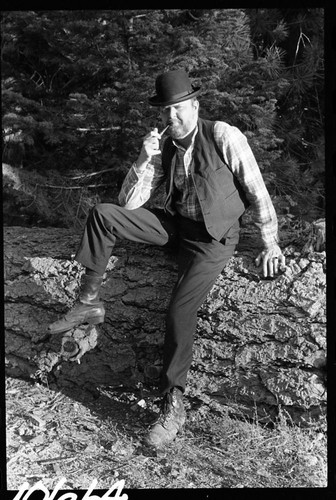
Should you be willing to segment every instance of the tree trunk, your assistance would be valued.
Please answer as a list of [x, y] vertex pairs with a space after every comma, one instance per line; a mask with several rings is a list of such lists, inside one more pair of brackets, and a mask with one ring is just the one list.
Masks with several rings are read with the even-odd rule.
[[[135, 387], [139, 383], [156, 386], [160, 372], [166, 308], [176, 276], [175, 255], [164, 249], [119, 241], [110, 260], [103, 286], [103, 297], [106, 307], [105, 323], [98, 326], [82, 326], [64, 334], [49, 336], [46, 327], [73, 304], [83, 268], [72, 259], [81, 236], [68, 229], [8, 227], [4, 229], [5, 247], [5, 295], [6, 371], [8, 375], [46, 382], [60, 388], [67, 384], [77, 384], [93, 389], [103, 385]], [[325, 252], [316, 252], [312, 248], [305, 254], [292, 244], [286, 247], [288, 269], [275, 280], [262, 279], [261, 270], [253, 265], [259, 244], [252, 230], [244, 228], [238, 250], [216, 282], [199, 312], [192, 366], [188, 376], [186, 395], [228, 409], [230, 414], [252, 417], [257, 415], [259, 420], [267, 421], [275, 419], [280, 407], [285, 410], [294, 423], [306, 423], [325, 416], [326, 400], [325, 374], [326, 360], [326, 343]], [[296, 239], [292, 234], [282, 240], [286, 245]]]

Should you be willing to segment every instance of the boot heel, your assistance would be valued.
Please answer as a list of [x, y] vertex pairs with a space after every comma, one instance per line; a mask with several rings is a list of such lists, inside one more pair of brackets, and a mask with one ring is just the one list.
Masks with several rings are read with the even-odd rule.
[[104, 322], [104, 319], [105, 315], [101, 315], [103, 316], [98, 316], [91, 318], [87, 320], [89, 324], [90, 324], [94, 325], [99, 324]]

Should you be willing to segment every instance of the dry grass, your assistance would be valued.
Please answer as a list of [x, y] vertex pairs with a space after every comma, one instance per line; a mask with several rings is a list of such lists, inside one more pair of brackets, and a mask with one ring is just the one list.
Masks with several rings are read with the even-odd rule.
[[158, 408], [155, 396], [149, 393], [142, 395], [105, 388], [94, 395], [84, 391], [60, 393], [44, 386], [16, 379], [8, 378], [6, 382], [7, 442], [7, 488], [17, 490], [26, 480], [31, 486], [41, 479], [46, 487], [53, 489], [62, 478], [68, 479], [62, 489], [87, 489], [94, 479], [98, 479], [97, 488], [107, 489], [118, 480], [125, 479], [125, 489], [156, 488], [314, 488], [327, 486], [327, 448], [325, 431], [321, 429], [305, 429], [289, 426], [282, 417], [273, 429], [265, 428], [258, 424], [234, 419], [222, 415], [207, 406], [189, 402], [187, 406], [188, 420], [184, 433], [177, 440], [162, 452], [144, 447], [142, 439]]

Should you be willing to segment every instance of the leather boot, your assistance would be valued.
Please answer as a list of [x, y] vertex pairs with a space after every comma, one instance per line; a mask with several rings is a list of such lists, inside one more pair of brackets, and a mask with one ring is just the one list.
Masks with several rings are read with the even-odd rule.
[[182, 398], [182, 391], [175, 386], [170, 392], [165, 394], [161, 413], [157, 421], [150, 430], [146, 439], [146, 444], [159, 448], [173, 441], [178, 433], [182, 430], [186, 419], [186, 415]]
[[105, 311], [103, 302], [99, 300], [99, 293], [103, 278], [84, 274], [82, 278], [81, 283], [81, 287], [78, 299], [74, 307], [67, 312], [61, 319], [49, 325], [48, 330], [50, 334], [61, 333], [70, 330], [79, 325], [87, 323], [92, 324], [98, 324], [104, 322]]

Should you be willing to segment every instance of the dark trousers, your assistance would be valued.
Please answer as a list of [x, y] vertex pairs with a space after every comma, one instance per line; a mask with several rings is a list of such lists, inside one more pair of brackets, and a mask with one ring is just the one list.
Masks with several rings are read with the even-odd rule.
[[185, 389], [187, 375], [192, 359], [192, 351], [197, 321], [197, 310], [203, 302], [218, 276], [234, 252], [235, 244], [225, 241], [220, 242], [213, 239], [207, 232], [204, 224], [178, 216], [172, 216], [159, 209], [151, 210], [141, 208], [129, 210], [107, 202], [95, 206], [90, 213], [84, 231], [83, 237], [75, 259], [87, 268], [103, 275], [117, 238], [148, 244], [163, 246], [171, 244], [178, 239], [179, 244], [178, 267], [178, 278], [173, 290], [167, 313], [163, 358], [163, 368], [160, 387], [162, 393], [168, 392], [173, 386]]

